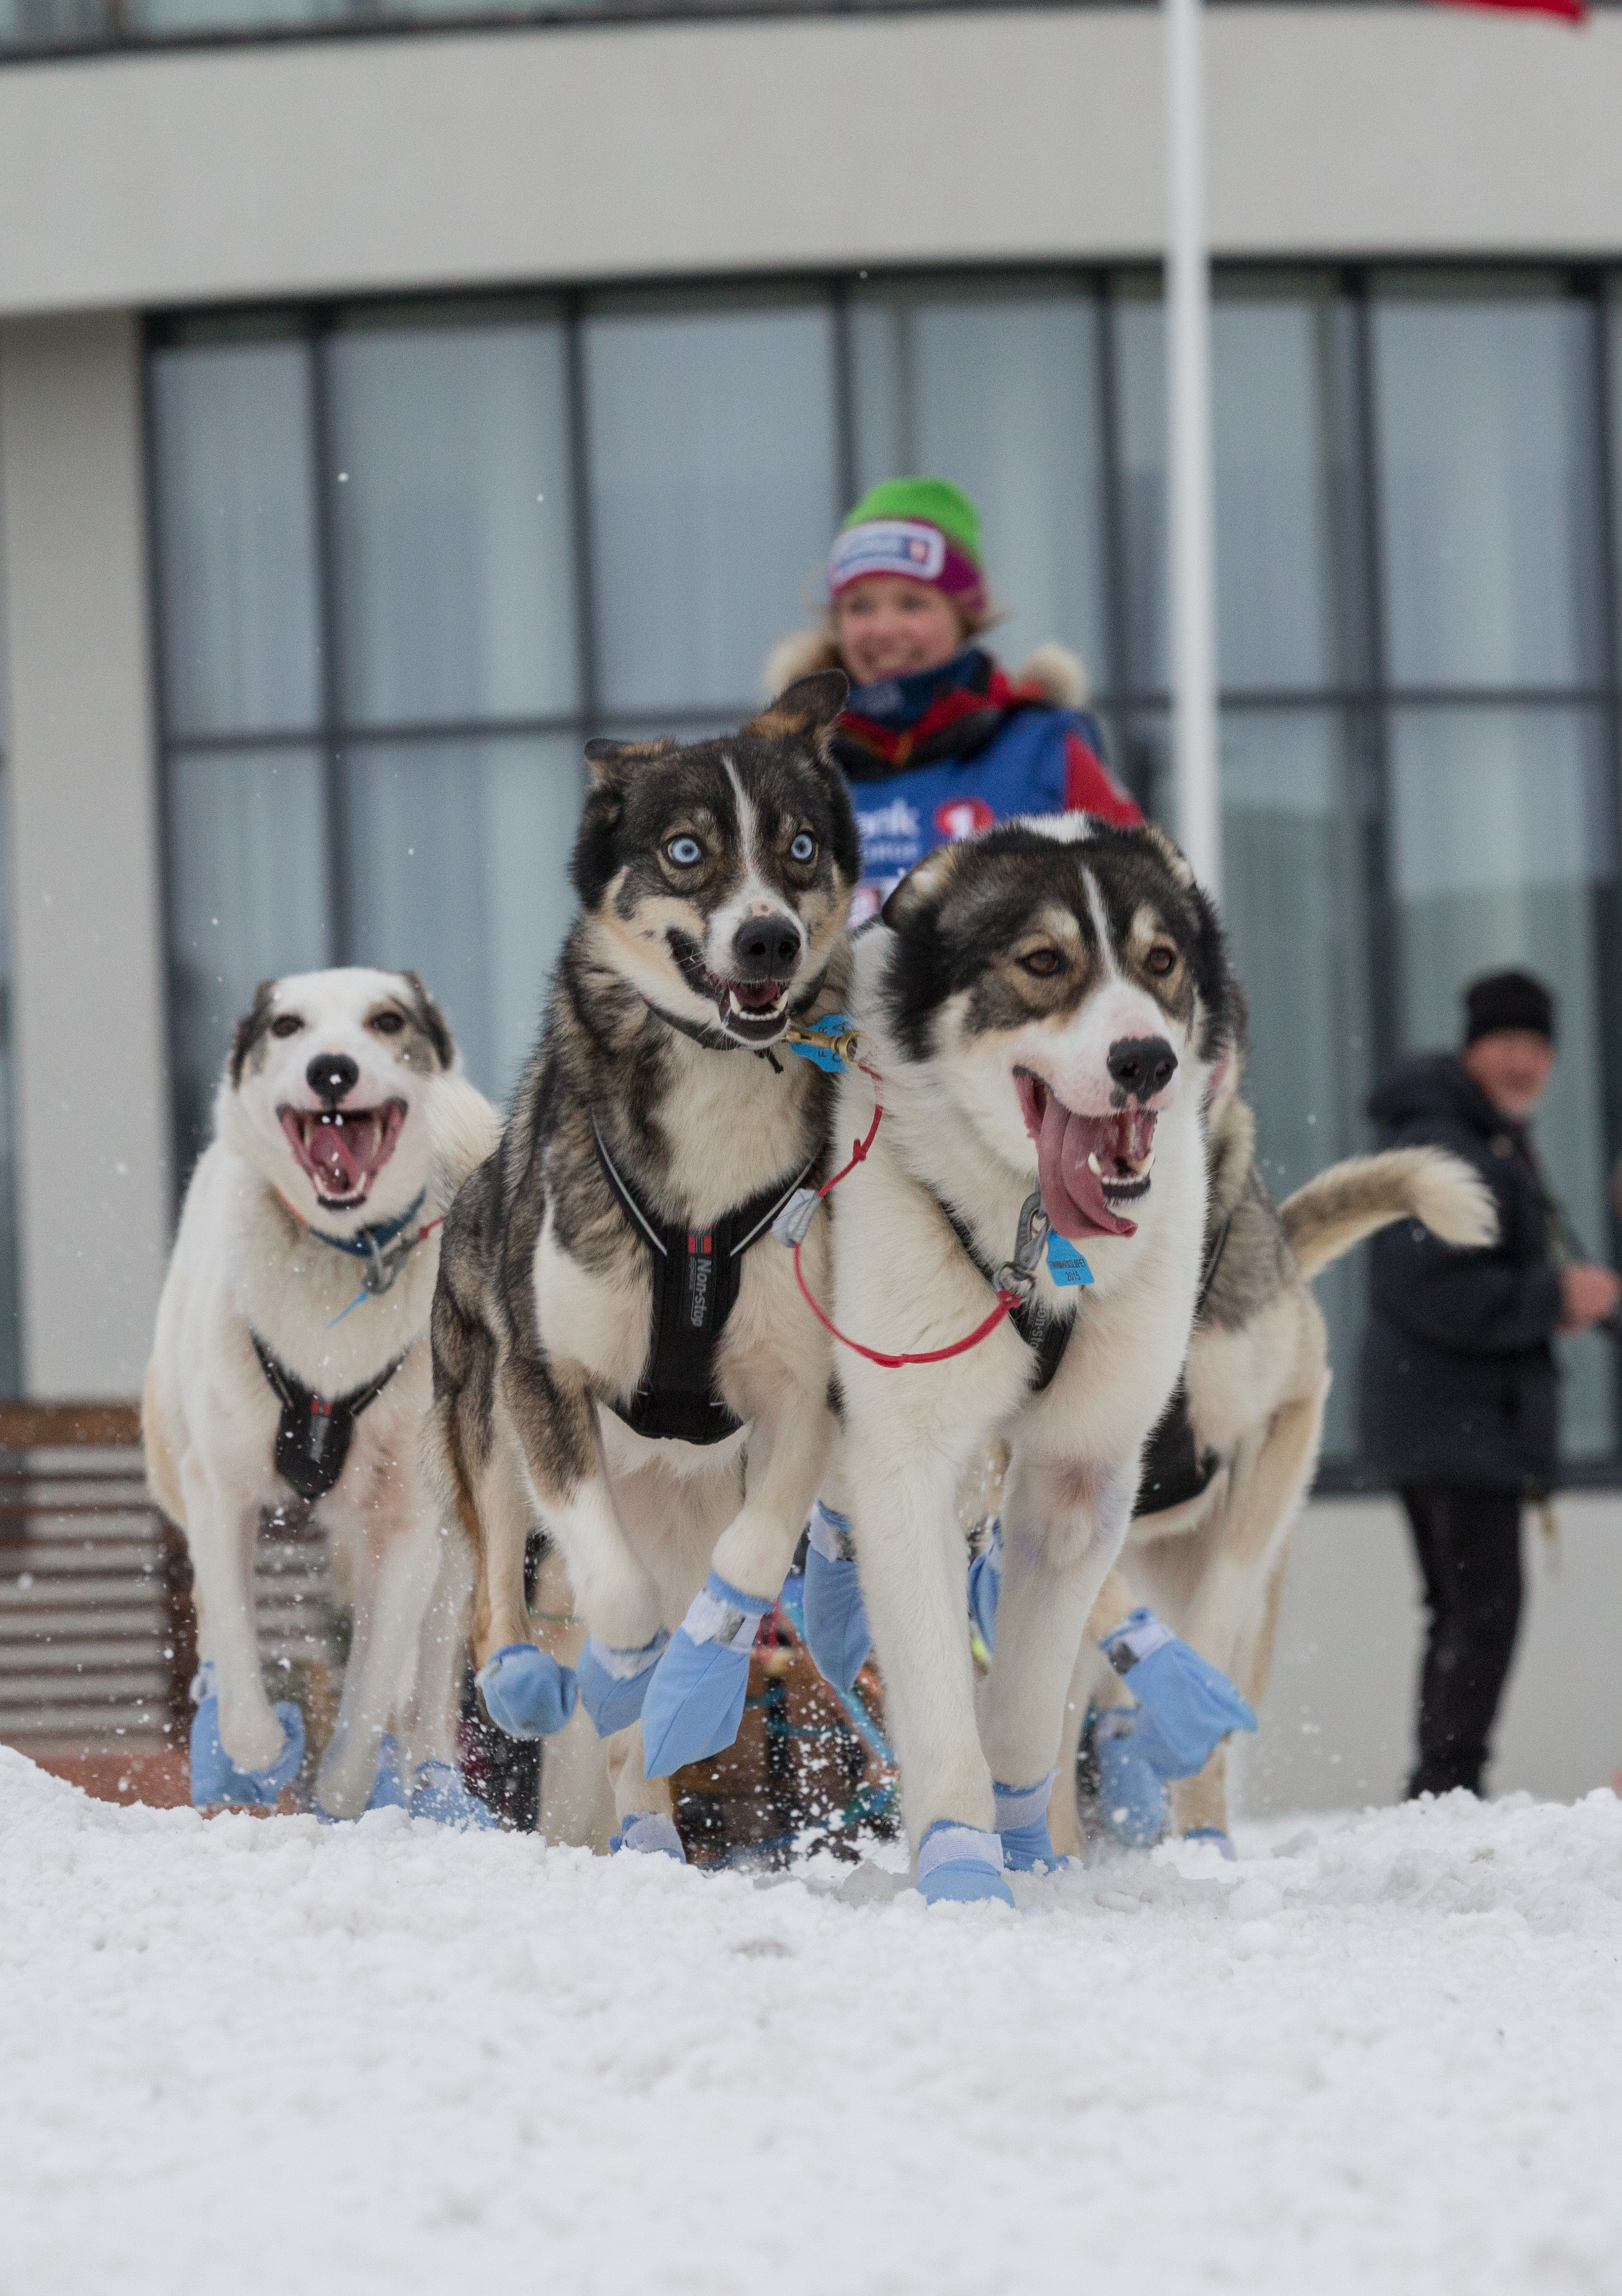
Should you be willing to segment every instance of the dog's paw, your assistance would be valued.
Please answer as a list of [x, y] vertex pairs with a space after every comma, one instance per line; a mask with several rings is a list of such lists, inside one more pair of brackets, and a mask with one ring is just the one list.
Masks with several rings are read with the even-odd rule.
[[998, 1835], [943, 1819], [930, 1824], [919, 1849], [916, 1883], [927, 1904], [989, 1902], [1013, 1906], [1012, 1893], [1004, 1876], [1004, 1849]]
[[577, 1695], [577, 1677], [555, 1659], [529, 1643], [518, 1643], [498, 1649], [475, 1677], [492, 1721], [506, 1734], [516, 1739], [533, 1739], [552, 1734], [564, 1727], [573, 1711]]
[[848, 1691], [872, 1648], [872, 1635], [850, 1539], [850, 1523], [819, 1501], [813, 1512], [806, 1562], [803, 1597], [805, 1641], [820, 1672], [836, 1689]]
[[201, 1669], [201, 1690], [190, 1735], [191, 1799], [194, 1807], [222, 1806], [274, 1808], [284, 1788], [298, 1775], [305, 1755], [305, 1729], [300, 1709], [291, 1702], [280, 1702], [274, 1710], [284, 1733], [281, 1753], [272, 1763], [256, 1771], [239, 1770], [226, 1753], [220, 1736], [218, 1699], [213, 1688], [212, 1665]]
[[713, 1571], [655, 1668], [642, 1711], [645, 1775], [661, 1777], [689, 1763], [710, 1758], [733, 1743], [742, 1718], [750, 1653], [760, 1619], [773, 1609], [775, 1599], [741, 1593]]
[[412, 1817], [461, 1830], [494, 1828], [497, 1823], [495, 1816], [486, 1804], [468, 1788], [456, 1767], [447, 1761], [431, 1760], [419, 1766], [407, 1805]]
[[1047, 1820], [1049, 1799], [1056, 1773], [1053, 1773], [1030, 1787], [1020, 1789], [994, 1784], [996, 1824], [1007, 1870], [1031, 1873], [1069, 1871], [1072, 1861], [1058, 1853], [1053, 1845]]
[[1148, 1610], [1141, 1607], [1102, 1640], [1101, 1647], [1128, 1685], [1142, 1710], [1135, 1736], [1137, 1751], [1162, 1780], [1176, 1779], [1198, 1774], [1225, 1737], [1235, 1730], [1254, 1732], [1257, 1726], [1254, 1711], [1225, 1676]]
[[1097, 1775], [1097, 1816], [1106, 1836], [1121, 1847], [1138, 1849], [1151, 1848], [1162, 1838], [1167, 1821], [1167, 1801], [1160, 1778], [1138, 1749], [1135, 1742], [1142, 1710], [1118, 1707], [1089, 1710], [1084, 1728], [1084, 1742], [1090, 1747]]
[[672, 1818], [658, 1812], [632, 1813], [622, 1819], [619, 1829], [610, 1839], [610, 1852], [667, 1856], [685, 1864], [685, 1852]]
[[601, 1738], [633, 1725], [640, 1717], [657, 1662], [669, 1642], [668, 1631], [661, 1628], [648, 1644], [636, 1649], [622, 1649], [606, 1644], [594, 1636], [589, 1638], [578, 1660], [578, 1677], [581, 1700]]

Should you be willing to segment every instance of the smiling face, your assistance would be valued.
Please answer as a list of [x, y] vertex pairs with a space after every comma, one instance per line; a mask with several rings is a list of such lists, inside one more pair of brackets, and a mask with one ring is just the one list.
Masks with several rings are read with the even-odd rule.
[[394, 1217], [408, 1206], [427, 1181], [430, 1151], [422, 1107], [426, 1087], [455, 1061], [455, 1048], [444, 1020], [415, 974], [342, 968], [261, 983], [250, 1012], [239, 1021], [217, 1105], [218, 1130], [227, 1144], [254, 1163], [299, 1215], [344, 1233]]
[[930, 1066], [975, 1132], [1012, 1168], [1035, 1173], [1053, 1226], [1069, 1238], [1133, 1234], [1151, 1187], [1157, 1124], [1176, 1106], [1199, 1106], [1208, 1065], [1233, 1024], [1234, 993], [1215, 914], [1176, 848], [1155, 828], [1116, 830], [1071, 816], [1010, 824], [934, 852], [895, 890], [882, 914], [896, 937], [885, 983], [888, 1020], [906, 1059]]
[[954, 601], [937, 586], [897, 575], [867, 576], [840, 591], [832, 604], [835, 636], [843, 664], [857, 685], [944, 666], [962, 650], [968, 639], [968, 627]]
[[844, 781], [825, 754], [825, 739], [847, 691], [843, 675], [836, 671], [801, 680], [736, 736], [692, 745], [591, 743], [594, 778], [573, 858], [574, 884], [591, 918], [591, 946], [659, 1012], [757, 1049], [774, 1042], [821, 978], [844, 927], [860, 855]]

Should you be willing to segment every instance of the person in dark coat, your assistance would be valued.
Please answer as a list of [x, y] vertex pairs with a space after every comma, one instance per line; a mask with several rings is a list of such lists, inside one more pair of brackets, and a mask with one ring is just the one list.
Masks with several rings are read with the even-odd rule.
[[1361, 1404], [1365, 1456], [1399, 1493], [1413, 1531], [1429, 1617], [1421, 1685], [1417, 1760], [1407, 1793], [1480, 1791], [1491, 1730], [1514, 1648], [1521, 1605], [1520, 1515], [1523, 1501], [1552, 1489], [1558, 1469], [1558, 1372], [1552, 1339], [1602, 1322], [1617, 1311], [1622, 1281], [1608, 1267], [1564, 1262], [1555, 1216], [1532, 1145], [1528, 1119], [1553, 1070], [1555, 1002], [1543, 983], [1520, 972], [1481, 977], [1467, 988], [1464, 1048], [1413, 1061], [1379, 1087], [1368, 1105], [1392, 1145], [1439, 1144], [1469, 1161], [1494, 1190], [1502, 1231], [1495, 1246], [1470, 1251], [1450, 1248], [1412, 1223], [1388, 1227], [1372, 1244], [1372, 1313], [1363, 1351]]

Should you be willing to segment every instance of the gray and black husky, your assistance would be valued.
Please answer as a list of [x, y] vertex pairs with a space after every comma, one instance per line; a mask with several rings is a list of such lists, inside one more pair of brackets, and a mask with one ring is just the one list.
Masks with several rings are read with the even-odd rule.
[[[446, 1225], [432, 1324], [436, 1415], [452, 1500], [477, 1551], [474, 1653], [491, 1715], [517, 1735], [559, 1729], [572, 1709], [577, 1678], [536, 1645], [523, 1587], [525, 1540], [538, 1522], [557, 1540], [589, 1638], [578, 1662], [578, 1693], [606, 1744], [620, 1845], [678, 1852], [664, 1775], [734, 1734], [756, 1623], [775, 1600], [817, 1488], [831, 1436], [829, 1343], [770, 1228], [782, 1204], [819, 1175], [831, 1114], [832, 1078], [791, 1051], [787, 1034], [842, 1004], [848, 974], [848, 907], [860, 870], [855, 819], [826, 740], [848, 689], [837, 670], [800, 680], [735, 735], [699, 743], [588, 744], [592, 780], [572, 862], [581, 912], [568, 938], [537, 1049], [500, 1138], [444, 1144], [470, 1170]], [[828, 1249], [820, 1222], [803, 1255], [807, 1283], [826, 1303]]]

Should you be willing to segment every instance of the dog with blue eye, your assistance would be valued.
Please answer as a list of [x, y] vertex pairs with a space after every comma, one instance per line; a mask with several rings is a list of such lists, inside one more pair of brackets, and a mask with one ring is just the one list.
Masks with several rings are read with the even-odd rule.
[[[478, 1561], [471, 1641], [489, 1716], [517, 1737], [555, 1734], [582, 1702], [604, 1746], [618, 1850], [680, 1856], [668, 1776], [736, 1736], [757, 1627], [775, 1603], [822, 1477], [831, 1435], [830, 1341], [771, 1231], [781, 1210], [823, 1173], [835, 1081], [800, 1043], [844, 1005], [850, 959], [846, 924], [860, 859], [851, 804], [828, 745], [848, 685], [837, 669], [800, 680], [735, 734], [694, 743], [592, 742], [591, 781], [571, 865], [580, 909], [564, 946], [537, 1047], [505, 1124], [445, 1128], [446, 1164], [466, 1176], [446, 1224], [432, 1319], [435, 1417], [446, 1511], [463, 1524]], [[574, 1668], [563, 1665], [526, 1604], [524, 1548], [537, 1528], [556, 1543], [587, 1638]], [[807, 1288], [826, 1305], [829, 1255], [820, 1231], [801, 1257]]]
[[430, 1120], [455, 1105], [465, 1128], [494, 1119], [462, 1071], [449, 1027], [417, 975], [352, 966], [264, 981], [236, 1029], [215, 1101], [215, 1136], [191, 1179], [161, 1298], [142, 1408], [148, 1480], [155, 1499], [184, 1536], [193, 1566], [200, 1662], [191, 1742], [193, 1801], [201, 1806], [273, 1807], [304, 1765], [304, 1722], [298, 1704], [266, 1692], [256, 1633], [253, 1562], [262, 1517], [292, 1514], [326, 1535], [334, 1591], [353, 1619], [341, 1705], [314, 1784], [317, 1810], [337, 1819], [389, 1804], [457, 1825], [487, 1822], [455, 1767], [471, 1561], [459, 1527], [448, 1533], [424, 1469], [422, 1437], [430, 1402], [428, 1329], [446, 1203]]

